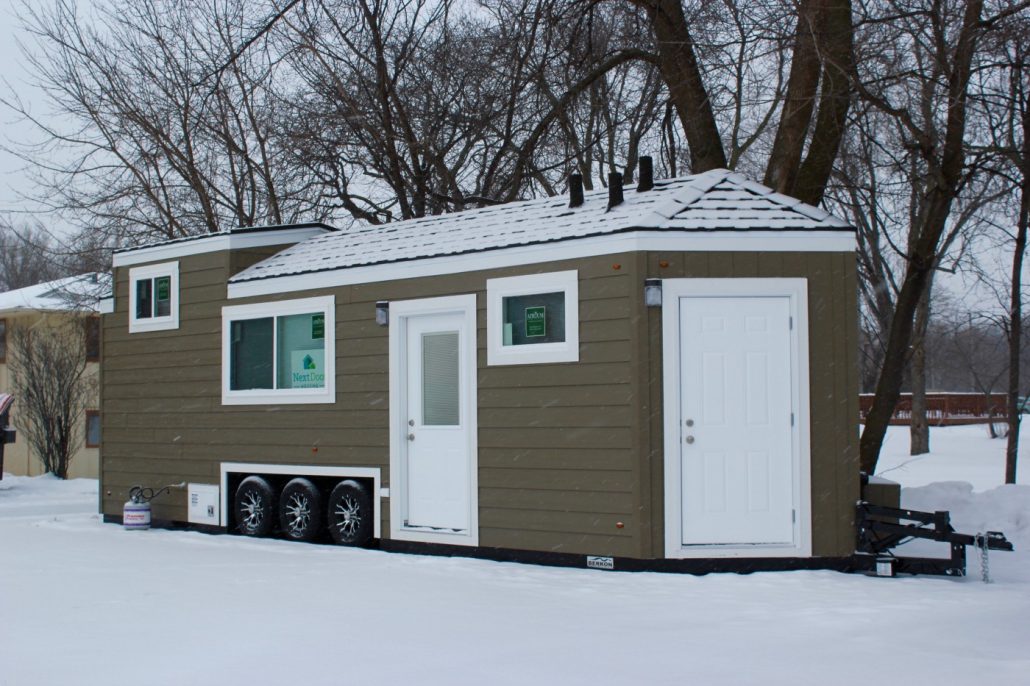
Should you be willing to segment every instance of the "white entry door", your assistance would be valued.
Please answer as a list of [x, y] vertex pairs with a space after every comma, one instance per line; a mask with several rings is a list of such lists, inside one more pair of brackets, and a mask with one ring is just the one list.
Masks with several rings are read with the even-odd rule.
[[399, 539], [444, 541], [456, 544], [476, 544], [475, 413], [475, 296], [471, 296], [470, 307], [454, 308], [455, 304], [469, 304], [460, 297], [391, 303], [391, 534]]
[[793, 546], [796, 541], [798, 473], [794, 442], [796, 369], [792, 360], [791, 303], [789, 296], [758, 296], [738, 297], [696, 296], [679, 298], [679, 447], [674, 458], [679, 460], [680, 542], [681, 546]]

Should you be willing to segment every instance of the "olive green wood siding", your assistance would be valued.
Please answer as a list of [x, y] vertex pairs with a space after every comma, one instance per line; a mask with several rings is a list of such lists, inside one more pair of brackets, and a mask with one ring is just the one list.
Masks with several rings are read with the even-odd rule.
[[[103, 512], [119, 515], [131, 484], [155, 486], [182, 481], [217, 483], [221, 461], [378, 467], [389, 487], [388, 392], [388, 329], [375, 324], [374, 302], [470, 293], [478, 295], [478, 438], [480, 546], [637, 557], [663, 557], [661, 310], [642, 305], [642, 283], [645, 276], [800, 276], [809, 278], [812, 354], [814, 552], [819, 555], [849, 554], [852, 546], [851, 509], [857, 496], [857, 384], [855, 364], [854, 257], [838, 254], [627, 254], [446, 276], [384, 282], [227, 301], [225, 284], [230, 273], [259, 254], [240, 257], [217, 253], [180, 258], [180, 329], [128, 335], [126, 309], [128, 268], [116, 269], [116, 313], [105, 316], [103, 491]], [[334, 294], [336, 298], [336, 404], [221, 406], [221, 308], [226, 305]], [[486, 278], [578, 269], [580, 298], [580, 362], [507, 366], [486, 366]], [[154, 501], [154, 518], [186, 520], [185, 494], [178, 492]], [[383, 537], [389, 537], [388, 504], [383, 499]]]

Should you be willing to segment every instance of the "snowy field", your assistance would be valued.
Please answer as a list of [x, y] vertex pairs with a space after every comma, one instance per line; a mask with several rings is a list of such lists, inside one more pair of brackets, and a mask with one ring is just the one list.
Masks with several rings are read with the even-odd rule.
[[[932, 455], [909, 463], [906, 429], [892, 429], [881, 471], [906, 486], [903, 498], [910, 507], [952, 510], [959, 531], [1003, 530], [1018, 550], [991, 554], [992, 585], [982, 585], [975, 556], [970, 557], [968, 578], [915, 577], [882, 579], [828, 572], [805, 572], [694, 576], [618, 573], [415, 556], [185, 532], [127, 532], [97, 519], [95, 481], [11, 478], [0, 481], [0, 686], [118, 684], [181, 685], [452, 684], [957, 684], [1030, 685], [1030, 485], [1001, 487], [1004, 441], [989, 441], [982, 426], [932, 430]], [[1022, 458], [1023, 483], [1030, 483], [1030, 451]]]

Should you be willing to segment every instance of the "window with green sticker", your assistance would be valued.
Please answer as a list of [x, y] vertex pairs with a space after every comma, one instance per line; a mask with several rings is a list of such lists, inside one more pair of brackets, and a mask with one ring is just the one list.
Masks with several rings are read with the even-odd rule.
[[178, 328], [178, 263], [167, 263], [130, 269], [130, 332], [152, 331]]
[[487, 365], [530, 364], [579, 361], [579, 339], [578, 272], [567, 271], [487, 279]]

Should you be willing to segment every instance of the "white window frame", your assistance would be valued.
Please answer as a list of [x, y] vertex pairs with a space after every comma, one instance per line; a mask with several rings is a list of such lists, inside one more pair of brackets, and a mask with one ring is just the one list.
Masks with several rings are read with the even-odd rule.
[[[136, 333], [165, 330], [179, 329], [179, 263], [176, 261], [131, 268], [129, 272], [129, 333]], [[166, 276], [170, 278], [170, 314], [166, 316], [143, 318], [137, 318], [137, 282], [143, 280], [151, 280]]]
[[[283, 404], [327, 404], [335, 402], [335, 296], [318, 297], [222, 307], [222, 405]], [[234, 390], [230, 389], [231, 373], [231, 322], [241, 320], [274, 317], [322, 312], [325, 319], [325, 370], [326, 382], [324, 388], [308, 389], [262, 389]], [[273, 324], [273, 384], [277, 378], [278, 350], [278, 326]]]
[[[577, 362], [579, 358], [579, 315], [578, 270], [566, 271], [491, 279], [487, 280], [487, 320], [488, 366], [507, 365]], [[564, 292], [565, 318], [565, 342], [512, 346], [503, 346], [503, 298], [558, 292]]]

